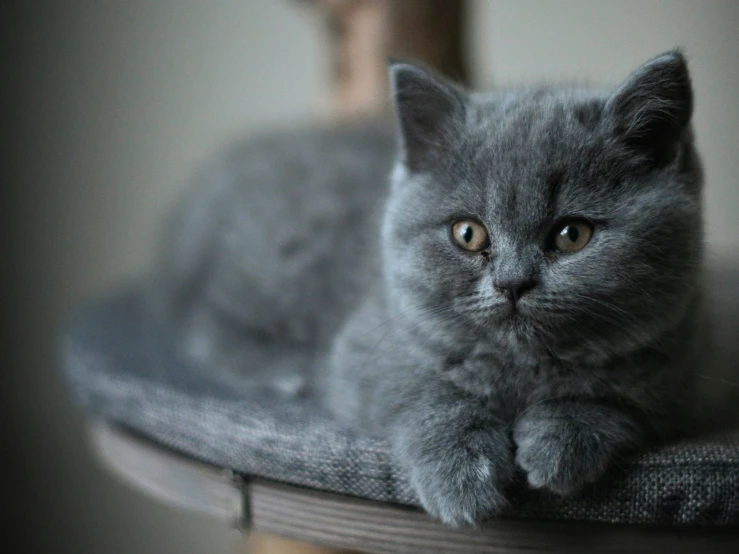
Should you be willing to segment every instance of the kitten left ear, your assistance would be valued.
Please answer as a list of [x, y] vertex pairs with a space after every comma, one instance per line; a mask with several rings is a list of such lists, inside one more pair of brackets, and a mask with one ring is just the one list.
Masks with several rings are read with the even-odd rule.
[[453, 142], [455, 125], [459, 128], [464, 121], [465, 115], [466, 98], [464, 92], [419, 66], [389, 59], [389, 73], [392, 93], [401, 136], [401, 144], [406, 167], [412, 171], [423, 171], [432, 168], [435, 161]]
[[611, 118], [616, 135], [625, 140], [628, 145], [638, 151], [649, 155], [651, 160], [658, 164], [669, 163], [674, 157], [684, 131], [689, 124], [693, 108], [693, 95], [687, 63], [682, 53], [678, 51], [671, 51], [652, 59], [634, 71], [606, 102], [606, 112]]

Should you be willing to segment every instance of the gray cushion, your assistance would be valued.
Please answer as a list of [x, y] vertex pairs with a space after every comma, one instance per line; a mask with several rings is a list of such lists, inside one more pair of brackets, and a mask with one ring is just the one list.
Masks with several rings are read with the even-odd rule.
[[[198, 459], [245, 474], [313, 488], [387, 502], [416, 506], [420, 505], [402, 469], [396, 465], [385, 443], [347, 431], [310, 399], [286, 400], [258, 390], [250, 390], [217, 372], [196, 371], [177, 359], [172, 353], [169, 330], [146, 312], [141, 292], [131, 289], [82, 310], [73, 320], [65, 338], [64, 366], [72, 392], [85, 412], [122, 425], [164, 445]], [[512, 488], [511, 515], [564, 520], [641, 524], [699, 525], [716, 526], [739, 525], [739, 432], [727, 436], [673, 445], [651, 451], [625, 464], [617, 474], [584, 490], [578, 497], [564, 500], [517, 485]]]

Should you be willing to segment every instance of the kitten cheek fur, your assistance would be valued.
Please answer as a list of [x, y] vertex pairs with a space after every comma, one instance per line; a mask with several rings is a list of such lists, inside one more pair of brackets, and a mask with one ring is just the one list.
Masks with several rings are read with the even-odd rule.
[[[471, 524], [502, 509], [515, 464], [524, 471], [531, 486], [567, 495], [604, 475], [614, 458], [654, 437], [667, 436], [679, 427], [678, 411], [688, 400], [693, 324], [700, 306], [697, 288], [701, 258], [700, 174], [688, 126], [692, 110], [692, 91], [683, 55], [672, 51], [643, 65], [612, 93], [542, 90], [504, 95], [469, 95], [416, 66], [396, 64], [390, 68], [400, 131], [400, 153], [383, 226], [384, 296], [395, 313], [403, 312], [402, 327], [393, 325], [394, 337], [363, 371], [374, 371], [385, 394], [375, 394], [400, 460], [407, 466], [422, 503], [430, 513], [451, 524]], [[582, 252], [559, 257], [546, 251], [547, 234], [558, 218], [574, 214], [596, 221], [595, 236]], [[440, 229], [457, 214], [475, 214], [489, 229], [493, 242], [491, 258], [459, 252]], [[515, 324], [500, 320], [494, 306], [501, 304], [489, 283], [510, 272], [536, 276], [537, 286], [521, 301], [521, 317]], [[335, 361], [336, 372], [356, 365], [344, 357]], [[462, 296], [475, 317], [456, 309]], [[557, 173], [557, 187], [547, 186], [548, 176]]]

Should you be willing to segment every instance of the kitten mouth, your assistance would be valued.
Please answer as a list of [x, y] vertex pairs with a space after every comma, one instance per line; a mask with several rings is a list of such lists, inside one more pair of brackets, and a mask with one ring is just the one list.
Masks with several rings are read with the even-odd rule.
[[506, 327], [512, 330], [520, 329], [526, 323], [526, 318], [519, 306], [514, 304], [508, 304], [501, 308], [496, 315], [497, 325]]
[[520, 311], [514, 308], [513, 308], [504, 316], [503, 320], [508, 323], [517, 326], [522, 325], [524, 318]]
[[501, 310], [504, 318], [511, 319], [509, 318], [518, 319], [523, 317], [522, 311], [522, 307], [520, 302], [506, 302], [503, 306]]
[[485, 309], [473, 310], [459, 310], [463, 312], [467, 311], [467, 315], [473, 324], [483, 329], [492, 327], [512, 331], [520, 330], [524, 328], [529, 328], [531, 323], [529, 315], [525, 307], [518, 304], [514, 305], [509, 302], [502, 302], [488, 307]]

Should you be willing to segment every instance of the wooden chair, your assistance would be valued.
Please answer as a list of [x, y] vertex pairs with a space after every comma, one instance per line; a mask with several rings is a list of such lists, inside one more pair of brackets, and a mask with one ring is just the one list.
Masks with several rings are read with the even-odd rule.
[[479, 529], [454, 529], [443, 526], [416, 510], [258, 479], [246, 479], [231, 471], [188, 458], [110, 424], [97, 421], [90, 425], [91, 444], [101, 461], [114, 473], [142, 491], [180, 509], [187, 509], [228, 522], [237, 528], [248, 530], [245, 543], [248, 552], [259, 554], [315, 554], [336, 552], [409, 553], [456, 552], [468, 554], [483, 553], [511, 554], [529, 552], [576, 553], [634, 552], [659, 553], [736, 552], [739, 541], [739, 531], [735, 529], [685, 529], [677, 531], [668, 528], [511, 519], [492, 522]]

